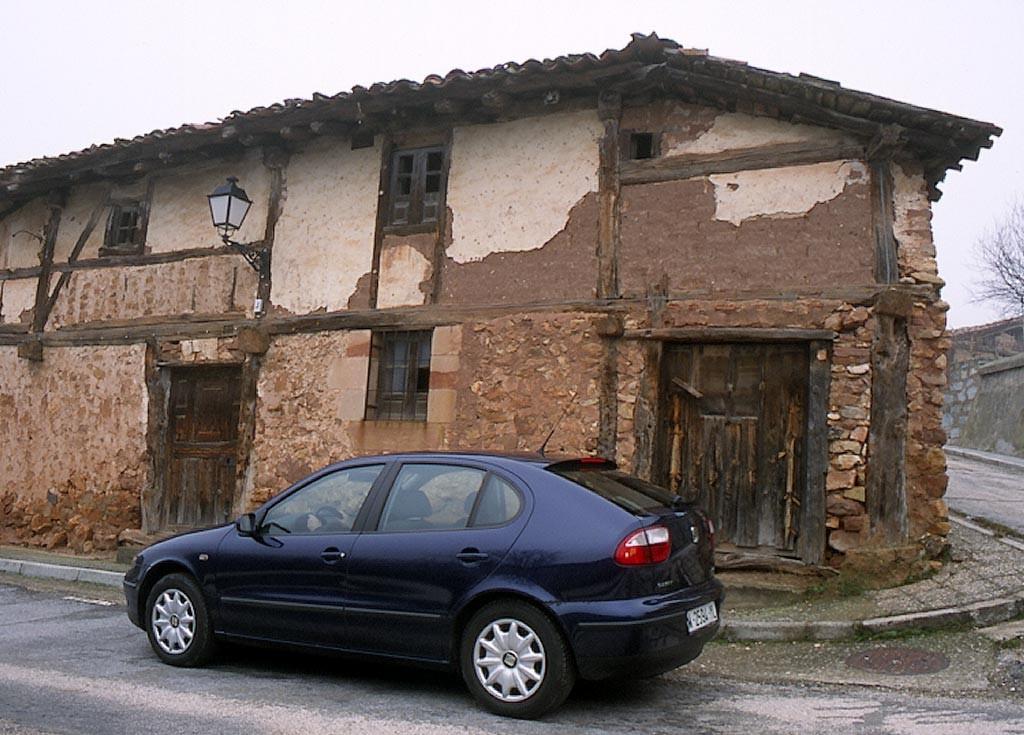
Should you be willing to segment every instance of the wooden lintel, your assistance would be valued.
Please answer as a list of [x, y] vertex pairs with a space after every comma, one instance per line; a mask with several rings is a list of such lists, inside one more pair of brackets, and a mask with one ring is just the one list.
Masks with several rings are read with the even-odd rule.
[[[158, 253], [117, 256], [106, 256], [98, 258], [83, 259], [72, 262], [53, 263], [52, 272], [70, 272], [84, 270], [155, 265], [205, 257], [218, 257], [228, 255], [236, 255], [235, 251], [227, 247], [220, 246], [207, 248], [198, 248]], [[0, 281], [37, 277], [41, 269], [37, 266], [30, 268], [22, 268], [0, 271]], [[262, 247], [262, 240], [251, 244], [255, 247]]]
[[704, 327], [662, 327], [645, 329], [625, 329], [624, 338], [669, 341], [732, 342], [775, 342], [790, 341], [833, 340], [836, 334], [831, 330], [782, 328], [726, 328]]
[[642, 184], [685, 179], [714, 174], [809, 164], [837, 160], [861, 160], [865, 158], [864, 146], [857, 144], [814, 146], [803, 143], [788, 143], [712, 154], [668, 156], [642, 160], [621, 162], [619, 175], [622, 184]]

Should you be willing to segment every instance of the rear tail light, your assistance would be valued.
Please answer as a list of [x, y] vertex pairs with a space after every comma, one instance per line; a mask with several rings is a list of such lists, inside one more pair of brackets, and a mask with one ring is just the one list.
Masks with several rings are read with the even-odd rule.
[[660, 563], [668, 559], [671, 551], [670, 533], [666, 527], [656, 526], [635, 532], [624, 539], [618, 546], [614, 555], [615, 561], [620, 564], [630, 566]]

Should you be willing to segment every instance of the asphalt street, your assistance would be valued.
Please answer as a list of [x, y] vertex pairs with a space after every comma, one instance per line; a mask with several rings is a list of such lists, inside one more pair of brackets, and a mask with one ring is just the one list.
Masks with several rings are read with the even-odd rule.
[[478, 710], [457, 676], [390, 666], [243, 649], [229, 650], [209, 667], [189, 671], [161, 665], [150, 650], [145, 635], [126, 620], [123, 606], [57, 590], [31, 590], [0, 582], [0, 735], [74, 733], [216, 733], [220, 735], [266, 733], [397, 733], [417, 735], [508, 733], [522, 734], [681, 733], [765, 734], [803, 732], [916, 735], [1024, 733], [1024, 706], [1019, 698], [997, 699], [867, 687], [753, 683], [704, 675], [697, 664], [654, 680], [579, 687], [564, 707], [543, 721], [527, 723], [504, 720]]
[[1018, 470], [971, 459], [947, 455], [949, 481], [946, 498], [949, 507], [961, 513], [977, 518], [982, 518], [999, 524], [1024, 536], [1024, 473]]

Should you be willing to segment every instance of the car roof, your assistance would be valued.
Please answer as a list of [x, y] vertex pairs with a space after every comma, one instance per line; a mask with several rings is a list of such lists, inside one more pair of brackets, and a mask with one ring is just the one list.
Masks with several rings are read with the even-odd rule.
[[422, 451], [389, 453], [356, 457], [345, 462], [366, 461], [392, 461], [406, 459], [425, 459], [445, 461], [470, 460], [484, 460], [510, 466], [526, 464], [539, 468], [590, 458], [564, 454], [555, 455], [532, 452], [461, 450], [451, 451]]

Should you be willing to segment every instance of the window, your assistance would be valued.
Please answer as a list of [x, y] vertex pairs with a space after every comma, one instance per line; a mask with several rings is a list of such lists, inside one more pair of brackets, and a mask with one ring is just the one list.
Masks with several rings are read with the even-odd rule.
[[261, 524], [261, 532], [270, 535], [285, 533], [303, 535], [341, 533], [351, 532], [361, 508], [373, 485], [385, 465], [371, 465], [337, 471], [322, 477], [297, 491], [272, 507], [265, 516]]
[[429, 329], [424, 331], [378, 332], [373, 334], [371, 342], [370, 369], [366, 414], [367, 420], [394, 420], [425, 421], [427, 416], [427, 405], [430, 377], [430, 362], [432, 333]]
[[659, 146], [660, 142], [658, 134], [650, 132], [628, 132], [628, 143], [626, 150], [629, 160], [642, 160], [656, 158], [659, 154]]
[[379, 531], [451, 530], [501, 525], [517, 516], [522, 506], [521, 497], [512, 485], [498, 476], [477, 468], [435, 464], [410, 464], [402, 465], [383, 510], [379, 527]]
[[445, 152], [443, 147], [397, 150], [392, 157], [388, 225], [411, 225], [436, 223], [439, 219], [444, 197], [444, 173]]
[[139, 202], [125, 202], [112, 205], [104, 242], [103, 254], [132, 254], [140, 252], [143, 242], [143, 208]]

